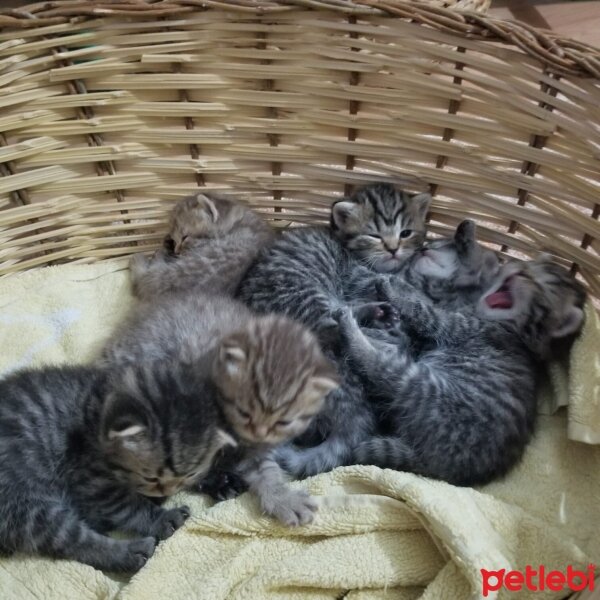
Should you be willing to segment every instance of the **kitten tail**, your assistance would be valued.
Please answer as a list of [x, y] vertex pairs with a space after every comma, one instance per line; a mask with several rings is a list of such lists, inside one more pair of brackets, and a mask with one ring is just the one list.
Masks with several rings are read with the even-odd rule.
[[389, 468], [414, 472], [418, 471], [415, 458], [415, 452], [400, 439], [392, 437], [376, 437], [359, 445], [355, 452], [355, 460], [356, 464], [370, 465], [376, 465], [383, 468]]

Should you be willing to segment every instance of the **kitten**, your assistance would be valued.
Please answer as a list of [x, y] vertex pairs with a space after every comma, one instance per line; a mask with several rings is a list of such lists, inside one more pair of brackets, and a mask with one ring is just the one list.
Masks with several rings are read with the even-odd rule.
[[337, 375], [332, 365], [324, 356], [314, 335], [301, 325], [281, 316], [270, 315], [257, 317], [247, 307], [231, 298], [187, 293], [171, 295], [153, 302], [140, 302], [136, 311], [104, 352], [103, 361], [111, 365], [135, 364], [141, 360], [160, 361], [175, 355], [194, 368], [205, 382], [203, 393], [217, 402], [231, 429], [240, 441], [241, 463], [235, 467], [258, 497], [263, 511], [288, 525], [304, 524], [311, 520], [316, 509], [314, 501], [303, 490], [291, 490], [286, 484], [281, 470], [269, 455], [272, 448], [302, 433], [322, 407], [326, 394], [337, 386]]
[[259, 215], [248, 208], [228, 199], [200, 193], [185, 198], [177, 203], [171, 215], [169, 234], [166, 239], [164, 248], [156, 252], [152, 258], [139, 254], [132, 256], [130, 268], [134, 293], [139, 298], [151, 298], [165, 293], [194, 289], [216, 293], [233, 294], [245, 272], [263, 247], [274, 239], [274, 231]]
[[[534, 429], [537, 383], [540, 364], [549, 357], [553, 340], [575, 335], [582, 327], [585, 293], [581, 285], [559, 266], [541, 259], [530, 263], [511, 262], [503, 266], [490, 288], [482, 294], [473, 310], [445, 310], [414, 298], [406, 299], [388, 284], [386, 291], [400, 319], [402, 336], [399, 348], [394, 342], [394, 324], [387, 341], [367, 337], [348, 310], [337, 315], [349, 358], [365, 379], [389, 432], [357, 445], [353, 462], [394, 468], [444, 480], [456, 485], [481, 485], [507, 473], [520, 459]], [[421, 340], [422, 348], [416, 355], [406, 350], [403, 334], [407, 331]]]
[[263, 313], [276, 312], [285, 314], [308, 325], [313, 331], [320, 333], [322, 329], [329, 330], [333, 312], [346, 304], [346, 282], [357, 268], [364, 274], [371, 271], [390, 273], [401, 269], [409, 258], [422, 246], [425, 234], [425, 219], [431, 197], [427, 194], [410, 195], [387, 184], [374, 184], [360, 189], [352, 196], [335, 202], [332, 206], [330, 227], [305, 227], [284, 231], [273, 244], [263, 249], [257, 260], [242, 280], [238, 293], [239, 297], [256, 310]]
[[394, 287], [409, 284], [426, 296], [436, 305], [446, 308], [459, 308], [473, 305], [496, 276], [500, 268], [500, 261], [495, 253], [477, 243], [475, 222], [466, 220], [459, 224], [453, 236], [429, 241], [414, 257], [409, 266], [398, 279]]
[[[185, 506], [165, 510], [150, 498], [167, 496], [195, 482], [208, 471], [216, 453], [234, 440], [221, 427], [217, 406], [209, 401], [197, 402], [198, 386], [196, 373], [178, 362], [168, 361], [160, 364], [138, 364], [111, 374], [94, 367], [69, 367], [22, 371], [0, 382], [0, 548], [4, 552], [22, 552], [76, 560], [107, 571], [137, 571], [153, 553], [157, 542], [170, 536], [189, 517], [189, 509]], [[113, 539], [105, 534], [112, 530], [122, 530], [139, 536], [131, 540]]]
[[391, 273], [400, 269], [421, 245], [425, 234], [425, 219], [430, 200], [429, 194], [411, 195], [388, 184], [373, 184], [360, 189], [353, 195], [332, 204], [330, 228], [308, 227], [286, 231], [270, 246], [264, 249], [241, 283], [238, 296], [259, 313], [278, 312], [304, 323], [316, 333], [326, 348], [327, 357], [336, 360], [342, 380], [341, 387], [328, 396], [325, 410], [314, 420], [305, 437], [297, 440], [297, 444], [311, 447], [300, 448], [291, 446], [278, 450], [278, 458], [288, 471], [297, 476], [311, 475], [328, 470], [346, 462], [351, 448], [373, 432], [374, 421], [359, 379], [348, 367], [330, 340], [334, 312], [347, 304], [347, 286], [357, 269], [364, 275], [373, 272]]
[[457, 308], [472, 306], [491, 283], [500, 269], [500, 261], [495, 253], [477, 243], [475, 222], [466, 220], [459, 224], [452, 236], [429, 241], [409, 258], [401, 271], [390, 275], [374, 274], [356, 270], [348, 283], [349, 295], [358, 311], [356, 315], [365, 318], [368, 313], [362, 303], [378, 299], [378, 287], [387, 282], [401, 295], [448, 308]]

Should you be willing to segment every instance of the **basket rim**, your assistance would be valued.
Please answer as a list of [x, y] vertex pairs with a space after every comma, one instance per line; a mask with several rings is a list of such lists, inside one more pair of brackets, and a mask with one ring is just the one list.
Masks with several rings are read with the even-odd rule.
[[139, 18], [168, 18], [215, 10], [235, 12], [242, 14], [260, 16], [292, 11], [299, 8], [343, 13], [350, 18], [377, 15], [408, 20], [414, 23], [470, 40], [491, 41], [516, 46], [528, 55], [540, 61], [550, 73], [600, 79], [600, 49], [546, 30], [533, 27], [521, 22], [501, 19], [473, 12], [435, 6], [414, 0], [54, 0], [36, 3], [20, 9], [0, 9], [0, 32], [15, 31], [90, 20], [96, 18], [122, 17]]

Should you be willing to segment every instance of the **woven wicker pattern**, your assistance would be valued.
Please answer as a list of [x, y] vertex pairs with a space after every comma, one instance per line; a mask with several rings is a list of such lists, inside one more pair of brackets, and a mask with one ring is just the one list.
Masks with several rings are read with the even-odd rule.
[[0, 184], [0, 274], [59, 261], [91, 261], [155, 247], [163, 234], [166, 214], [176, 199], [198, 188], [229, 191], [270, 215], [277, 225], [323, 221], [331, 199], [360, 183], [376, 180], [400, 182], [415, 190], [430, 189], [434, 196], [430, 228], [440, 234], [468, 214], [481, 224], [480, 236], [494, 248], [524, 256], [545, 248], [579, 271], [596, 296], [600, 296], [599, 158], [600, 154], [600, 51], [526, 27], [439, 7], [450, 4], [485, 8], [488, 3], [315, 0], [97, 1], [63, 1], [38, 4], [0, 16]]

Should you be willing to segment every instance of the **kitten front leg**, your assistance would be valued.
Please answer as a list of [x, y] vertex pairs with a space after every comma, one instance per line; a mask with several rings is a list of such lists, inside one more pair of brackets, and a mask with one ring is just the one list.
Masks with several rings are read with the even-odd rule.
[[139, 570], [154, 553], [156, 542], [154, 538], [149, 536], [141, 539], [127, 540], [117, 540], [93, 530], [63, 499], [49, 499], [37, 496], [29, 507], [26, 500], [20, 499], [19, 504], [4, 506], [5, 522], [0, 525], [0, 536], [6, 541], [8, 550], [39, 553], [48, 557], [75, 560], [89, 565], [97, 569], [115, 572], [134, 572]]
[[380, 301], [389, 303], [396, 306], [408, 301], [419, 301], [431, 305], [431, 301], [417, 288], [402, 278], [385, 279], [381, 278], [375, 282], [377, 297]]
[[402, 322], [413, 334], [423, 339], [428, 339], [438, 344], [462, 344], [465, 336], [472, 337], [481, 329], [481, 321], [475, 317], [461, 313], [443, 310], [416, 300], [408, 300], [397, 307]]
[[368, 371], [377, 365], [380, 354], [373, 344], [363, 333], [353, 315], [351, 310], [347, 309], [343, 309], [336, 312], [335, 316], [338, 322], [341, 336], [344, 342], [345, 349], [351, 360], [357, 364], [361, 370]]
[[159, 540], [164, 540], [171, 536], [177, 529], [181, 527], [190, 515], [190, 510], [186, 505], [167, 510], [155, 504], [150, 498], [135, 493], [124, 493], [117, 497], [110, 495], [110, 506], [99, 504], [100, 510], [104, 512], [104, 516], [111, 524], [114, 529], [132, 532], [144, 536], [151, 536]]
[[397, 338], [399, 343], [391, 343], [367, 337], [349, 311], [345, 311], [339, 314], [340, 333], [345, 343], [345, 349], [349, 358], [358, 372], [369, 385], [374, 387], [376, 395], [395, 396], [394, 382], [396, 373], [401, 372], [409, 367], [412, 363], [412, 359], [404, 345], [403, 338]]
[[243, 471], [250, 490], [258, 497], [261, 508], [265, 514], [274, 517], [285, 525], [294, 527], [311, 523], [318, 506], [315, 501], [306, 490], [298, 490], [290, 488], [286, 482], [283, 470], [269, 455], [250, 459], [244, 462]]

